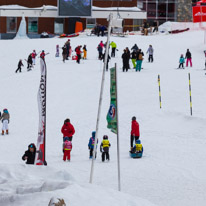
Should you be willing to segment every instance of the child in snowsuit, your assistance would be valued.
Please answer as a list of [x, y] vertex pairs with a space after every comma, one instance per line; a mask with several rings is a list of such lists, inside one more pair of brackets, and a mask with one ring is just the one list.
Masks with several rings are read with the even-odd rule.
[[80, 64], [81, 54], [82, 53], [81, 48], [83, 46], [78, 46], [78, 48], [77, 46], [75, 50], [77, 58], [76, 62], [79, 64]]
[[34, 143], [33, 143], [28, 146], [28, 150], [24, 152], [26, 153], [22, 156], [22, 160], [24, 160], [25, 161], [26, 159], [26, 164], [34, 164], [35, 160], [36, 151], [36, 147]]
[[64, 152], [63, 161], [67, 161], [66, 160], [70, 161], [70, 153], [72, 149], [72, 145], [71, 141], [66, 140], [64, 143], [63, 148], [64, 148]]
[[21, 66], [24, 66], [21, 59], [20, 59], [18, 63], [18, 67], [16, 71], [15, 70], [16, 74], [18, 71], [21, 72]]
[[137, 121], [136, 122], [136, 118], [134, 115], [132, 118], [131, 133], [130, 144], [131, 142], [131, 151], [133, 147], [134, 138], [136, 142], [138, 140], [140, 136], [139, 125]]
[[40, 59], [41, 57], [44, 61], [45, 58], [45, 54], [46, 55], [44, 51], [43, 49], [40, 55]]
[[102, 152], [102, 162], [106, 161], [105, 160], [105, 156], [106, 156], [106, 160], [110, 161], [108, 160], [110, 160], [109, 153], [109, 148], [111, 145], [108, 139], [108, 137], [109, 136], [105, 135], [103, 136], [103, 140], [100, 147], [100, 151]]
[[133, 50], [131, 54], [131, 58], [134, 70], [136, 67], [136, 63], [137, 55], [137, 51], [135, 50]]
[[[95, 137], [96, 133], [94, 130], [92, 133], [92, 137], [89, 139], [88, 148], [90, 151], [89, 153], [90, 157], [88, 158], [92, 159], [93, 157], [93, 153], [95, 141]], [[98, 144], [98, 138], [97, 140], [97, 144]], [[96, 155], [95, 153], [95, 157], [96, 159]], [[97, 147], [97, 145], [95, 146]]]
[[102, 60], [103, 53], [103, 49], [101, 45], [99, 44], [97, 48], [99, 54], [98, 59], [101, 60]]
[[153, 56], [154, 50], [152, 46], [153, 45], [149, 45], [149, 47], [146, 53], [149, 53], [149, 56], [148, 60], [150, 63], [150, 59], [152, 63], [153, 61]]
[[10, 115], [7, 109], [4, 109], [3, 112], [2, 116], [0, 117], [0, 121], [1, 119], [3, 124], [2, 129], [2, 135], [4, 135], [5, 130], [7, 135], [8, 133], [9, 135], [8, 125], [10, 117]]
[[83, 50], [83, 59], [87, 59], [87, 50], [86, 45], [84, 45]]
[[33, 50], [32, 55], [32, 62], [34, 66], [35, 64], [35, 60], [37, 55], [35, 50]]
[[183, 55], [182, 53], [179, 61], [180, 65], [179, 63], [179, 68], [181, 68], [181, 65], [184, 70], [185, 57], [184, 59]]
[[132, 153], [138, 154], [137, 158], [138, 157], [141, 158], [143, 153], [143, 147], [140, 140], [136, 140], [136, 143], [132, 149], [131, 152]]

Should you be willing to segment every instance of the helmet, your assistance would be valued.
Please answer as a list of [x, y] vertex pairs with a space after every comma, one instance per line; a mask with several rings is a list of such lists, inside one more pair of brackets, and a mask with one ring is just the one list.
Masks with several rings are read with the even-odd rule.
[[32, 143], [27, 147], [32, 148], [34, 148], [35, 150], [36, 147], [34, 143]]
[[141, 144], [141, 141], [140, 140], [136, 140], [136, 144]]
[[132, 118], [132, 121], [136, 120], [136, 117], [134, 115]]
[[108, 137], [109, 136], [105, 135], [104, 134], [103, 139], [108, 139]]

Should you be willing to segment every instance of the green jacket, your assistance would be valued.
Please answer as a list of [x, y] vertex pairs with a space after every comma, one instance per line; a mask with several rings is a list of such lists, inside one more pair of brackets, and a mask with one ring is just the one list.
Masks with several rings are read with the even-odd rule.
[[112, 48], [116, 48], [117, 47], [116, 44], [117, 43], [111, 42], [110, 45]]

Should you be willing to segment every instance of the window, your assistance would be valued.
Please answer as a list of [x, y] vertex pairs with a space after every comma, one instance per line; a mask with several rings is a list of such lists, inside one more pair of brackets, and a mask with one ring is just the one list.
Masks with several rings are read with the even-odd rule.
[[7, 32], [10, 33], [16, 33], [17, 21], [16, 17], [7, 17]]
[[38, 18], [33, 17], [29, 17], [28, 20], [28, 33], [38, 33]]
[[148, 3], [147, 14], [148, 17], [156, 17], [156, 3]]
[[56, 18], [54, 22], [54, 33], [57, 34], [63, 34], [64, 32], [64, 19], [62, 18]]
[[166, 16], [166, 4], [164, 3], [159, 3], [158, 6], [158, 17], [163, 18], [167, 17]]
[[94, 18], [88, 18], [87, 20], [87, 24], [86, 28], [90, 29], [95, 27], [96, 23], [96, 19]]
[[171, 3], [169, 3], [168, 6], [168, 18], [175, 18], [175, 4]]

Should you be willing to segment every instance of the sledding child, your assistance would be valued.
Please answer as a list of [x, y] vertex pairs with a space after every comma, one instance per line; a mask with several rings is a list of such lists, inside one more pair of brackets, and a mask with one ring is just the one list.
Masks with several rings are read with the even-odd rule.
[[35, 50], [33, 50], [32, 55], [32, 62], [34, 66], [35, 64], [35, 60], [37, 55]]
[[143, 147], [140, 140], [136, 140], [136, 144], [134, 146], [131, 151], [131, 155], [132, 153], [134, 158], [136, 157], [137, 158], [141, 158], [143, 153]]
[[63, 161], [67, 161], [66, 160], [70, 161], [70, 153], [72, 149], [72, 142], [67, 140], [66, 140], [63, 145], [64, 150]]
[[[90, 157], [88, 158], [92, 159], [93, 157], [93, 153], [95, 141], [95, 137], [96, 133], [94, 130], [92, 133], [92, 137], [89, 139], [88, 148], [90, 151], [89, 155]], [[98, 144], [98, 138], [97, 140], [97, 144]], [[96, 159], [96, 155], [95, 153], [95, 157]], [[95, 146], [97, 147], [97, 145]]]
[[110, 160], [109, 153], [109, 148], [111, 145], [108, 139], [108, 137], [109, 136], [105, 135], [103, 136], [103, 140], [100, 147], [100, 151], [102, 152], [102, 162], [106, 161], [105, 160], [105, 156], [106, 156], [106, 160], [110, 161], [108, 160]]
[[23, 160], [25, 161], [26, 159], [26, 164], [34, 164], [35, 160], [36, 151], [36, 147], [34, 143], [32, 143], [28, 146], [28, 150], [24, 152], [26, 153], [22, 156], [22, 160]]
[[4, 135], [5, 130], [7, 135], [8, 133], [9, 135], [8, 125], [10, 117], [10, 115], [7, 109], [4, 109], [3, 112], [2, 116], [0, 117], [0, 121], [1, 119], [3, 124], [2, 131], [2, 135]]
[[179, 62], [179, 68], [181, 68], [181, 65], [184, 70], [185, 57], [184, 59], [183, 54], [181, 54]]
[[87, 50], [86, 45], [84, 45], [83, 50], [83, 59], [87, 59]]
[[18, 71], [21, 72], [21, 67], [24, 66], [22, 62], [22, 59], [20, 59], [18, 63], [18, 67], [16, 71], [15, 70], [16, 74]]

